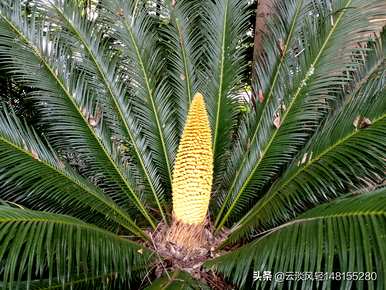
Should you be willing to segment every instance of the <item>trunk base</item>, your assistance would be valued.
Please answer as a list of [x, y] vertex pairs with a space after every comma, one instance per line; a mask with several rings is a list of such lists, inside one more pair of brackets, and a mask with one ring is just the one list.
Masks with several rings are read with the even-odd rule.
[[208, 243], [207, 238], [205, 234], [205, 224], [190, 225], [176, 219], [173, 219], [173, 222], [171, 226], [168, 230], [166, 234], [166, 239], [167, 241], [175, 244], [188, 250], [193, 250], [199, 248], [206, 247], [207, 243]]
[[182, 222], [173, 217], [173, 221], [170, 227], [167, 225], [160, 223], [154, 232], [148, 231], [151, 241], [145, 242], [145, 246], [151, 248], [157, 253], [158, 261], [155, 266], [154, 271], [155, 277], [160, 277], [166, 272], [172, 272], [178, 270], [186, 271], [196, 279], [201, 281], [208, 285], [213, 289], [235, 289], [225, 282], [222, 276], [217, 274], [210, 270], [203, 267], [203, 263], [207, 260], [216, 257], [220, 254], [216, 250], [218, 246], [228, 236], [229, 231], [225, 229], [216, 236], [213, 235], [213, 227], [209, 220], [199, 225], [189, 225]]

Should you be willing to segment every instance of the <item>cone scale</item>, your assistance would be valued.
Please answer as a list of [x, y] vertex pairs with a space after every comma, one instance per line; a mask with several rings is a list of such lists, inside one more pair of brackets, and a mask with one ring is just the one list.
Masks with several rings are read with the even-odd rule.
[[173, 173], [172, 191], [173, 205], [173, 221], [167, 235], [168, 240], [186, 248], [190, 248], [199, 247], [203, 242], [203, 231], [209, 204], [213, 177], [213, 157], [211, 135], [209, 120], [203, 96], [198, 92], [193, 98], [188, 114], [182, 137], [179, 146]]

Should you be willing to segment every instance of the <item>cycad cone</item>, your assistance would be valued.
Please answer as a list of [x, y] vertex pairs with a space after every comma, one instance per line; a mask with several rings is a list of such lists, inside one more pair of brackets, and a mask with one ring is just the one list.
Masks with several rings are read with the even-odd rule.
[[172, 187], [174, 220], [168, 234], [168, 240], [188, 248], [198, 246], [202, 243], [202, 233], [209, 205], [213, 174], [213, 157], [210, 126], [203, 96], [198, 92], [193, 98], [188, 114], [183, 134], [179, 146], [173, 173], [173, 180]]

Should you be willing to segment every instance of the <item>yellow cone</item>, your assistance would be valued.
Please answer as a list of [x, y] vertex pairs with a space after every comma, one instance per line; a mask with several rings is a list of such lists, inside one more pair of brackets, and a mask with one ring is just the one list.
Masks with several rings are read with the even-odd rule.
[[183, 134], [179, 146], [173, 173], [173, 181], [172, 185], [173, 199], [173, 210], [176, 219], [186, 224], [193, 225], [202, 224], [205, 220], [208, 209], [212, 184], [213, 174], [213, 157], [210, 126], [203, 96], [198, 92], [193, 98], [188, 114]]

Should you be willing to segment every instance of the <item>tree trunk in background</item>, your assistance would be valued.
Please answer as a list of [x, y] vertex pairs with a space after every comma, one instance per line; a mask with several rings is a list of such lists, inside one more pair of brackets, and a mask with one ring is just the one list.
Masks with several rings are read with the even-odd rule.
[[272, 5], [272, 4], [274, 0], [258, 0], [258, 3], [256, 13], [256, 20], [254, 36], [254, 44], [253, 59], [253, 63], [256, 63], [256, 59], [257, 57], [261, 52], [262, 47], [261, 42], [262, 38], [262, 34], [265, 30], [266, 22], [268, 17], [269, 17]]
[[252, 82], [252, 86], [251, 99], [253, 107], [256, 109], [256, 100], [258, 96], [258, 91], [257, 93], [255, 83], [256, 77], [256, 72], [255, 67], [258, 56], [262, 53], [262, 36], [266, 29], [266, 22], [271, 12], [271, 8], [275, 0], [258, 0], [256, 11], [256, 16], [254, 34], [254, 44], [253, 49], [251, 78]]

